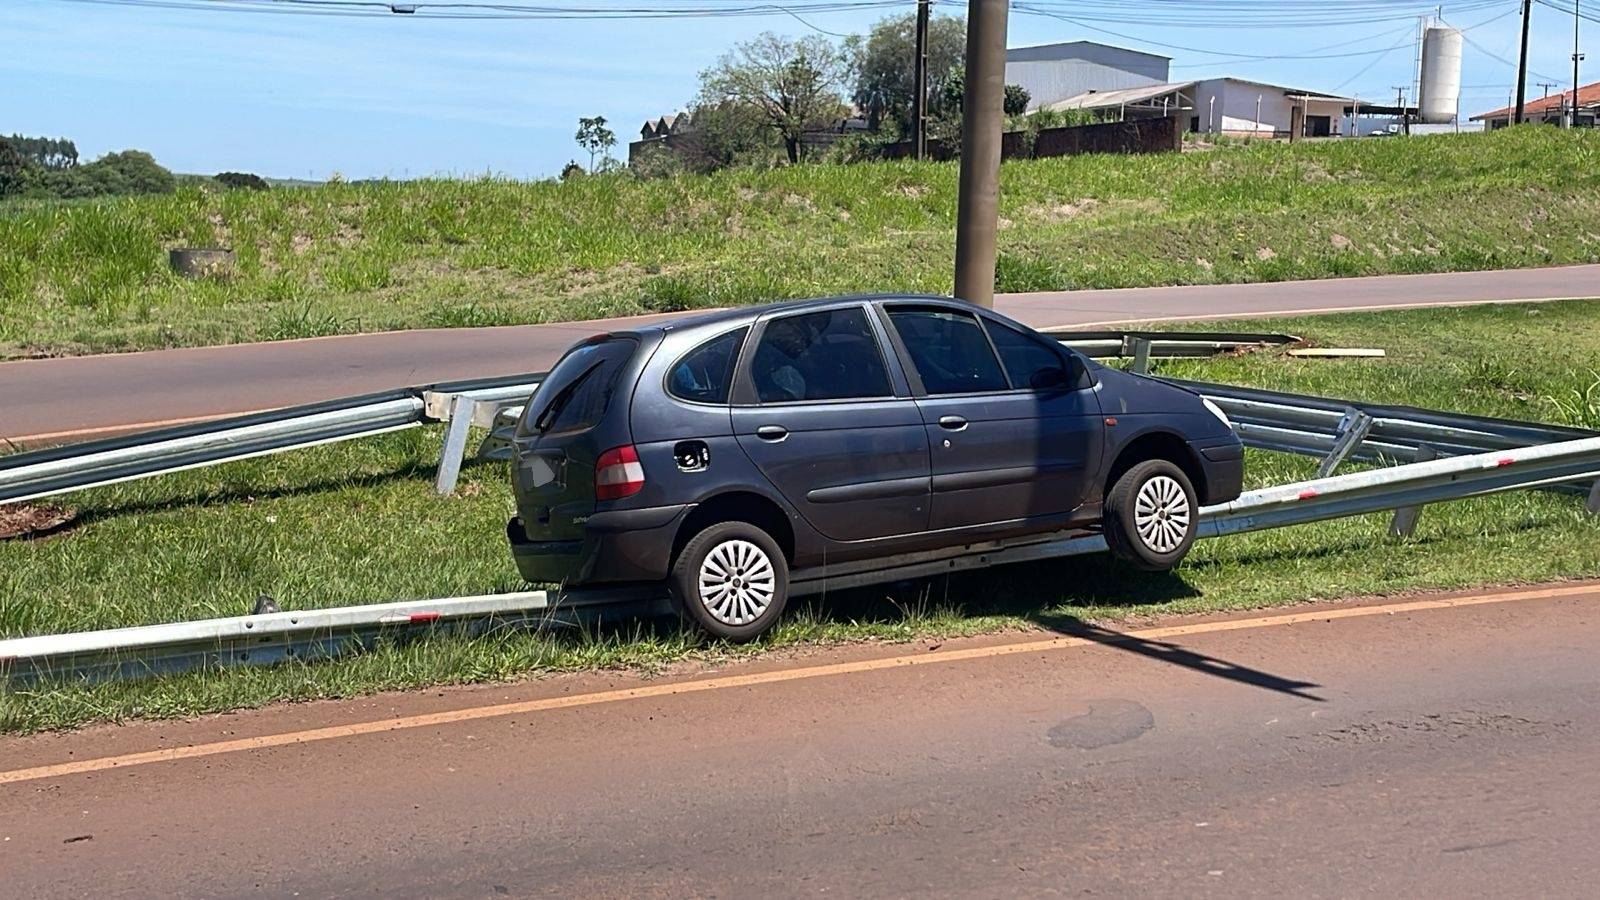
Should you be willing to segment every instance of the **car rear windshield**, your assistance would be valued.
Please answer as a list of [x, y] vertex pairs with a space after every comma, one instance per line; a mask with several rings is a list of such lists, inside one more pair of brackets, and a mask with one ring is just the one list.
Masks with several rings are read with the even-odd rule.
[[612, 338], [601, 341], [591, 341], [569, 351], [543, 381], [529, 404], [529, 411], [523, 420], [523, 432], [528, 433], [561, 432], [588, 429], [597, 424], [606, 412], [618, 374], [638, 346], [631, 338]]

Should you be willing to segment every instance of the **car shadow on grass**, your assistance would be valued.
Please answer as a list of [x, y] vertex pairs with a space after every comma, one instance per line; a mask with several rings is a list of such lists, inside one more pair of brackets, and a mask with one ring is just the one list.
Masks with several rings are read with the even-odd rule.
[[162, 496], [134, 499], [81, 509], [74, 522], [75, 526], [126, 516], [216, 507], [319, 494], [351, 489], [377, 488], [394, 482], [415, 480], [432, 473], [434, 467], [431, 463], [415, 462], [384, 471], [328, 476], [263, 488], [244, 483], [225, 483]]

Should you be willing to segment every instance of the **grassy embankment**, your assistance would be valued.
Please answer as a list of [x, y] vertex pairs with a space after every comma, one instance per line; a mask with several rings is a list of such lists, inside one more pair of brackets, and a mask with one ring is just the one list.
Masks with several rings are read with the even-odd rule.
[[[212, 193], [189, 188], [170, 196], [0, 208], [0, 357], [208, 344], [426, 326], [446, 327], [554, 321], [865, 290], [948, 292], [957, 165], [905, 163], [749, 171], [641, 183], [623, 176], [566, 182], [438, 181]], [[1600, 134], [1530, 126], [1488, 134], [1254, 145], [1187, 154], [1139, 157], [1093, 156], [1009, 163], [1004, 168], [999, 288], [1006, 291], [1269, 280], [1600, 261]], [[184, 282], [165, 270], [166, 248], [217, 244], [235, 247], [239, 272], [225, 281]]]
[[[1234, 609], [1360, 594], [1600, 575], [1600, 525], [1570, 496], [1523, 492], [1429, 508], [1413, 540], [1391, 540], [1381, 515], [1201, 542], [1175, 576], [1142, 576], [1099, 556], [1019, 566], [931, 581], [895, 594], [868, 588], [805, 604], [756, 648], [702, 647], [667, 624], [635, 623], [595, 634], [506, 632], [475, 641], [435, 638], [333, 663], [198, 674], [135, 684], [0, 693], [0, 730], [34, 730], [130, 716], [166, 716], [425, 684], [503, 679], [544, 671], [610, 666], [652, 667], [687, 657], [718, 658], [804, 642], [931, 637], [1137, 615]], [[78, 512], [75, 527], [46, 539], [0, 542], [0, 637], [238, 614], [261, 592], [277, 597], [286, 609], [518, 589], [501, 530], [512, 505], [502, 464], [468, 467], [458, 498], [440, 499], [430, 493], [439, 434], [422, 430], [105, 488], [64, 499]], [[1284, 389], [1600, 427], [1600, 301], [1396, 312], [1231, 324], [1294, 331], [1324, 345], [1386, 347], [1384, 360], [1303, 361], [1272, 354], [1165, 365], [1172, 374]], [[1310, 476], [1313, 461], [1251, 452], [1247, 475], [1254, 486]]]

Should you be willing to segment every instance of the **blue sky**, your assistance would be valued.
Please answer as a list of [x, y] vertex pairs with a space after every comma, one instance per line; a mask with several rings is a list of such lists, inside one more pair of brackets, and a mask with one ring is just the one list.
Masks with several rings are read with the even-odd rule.
[[[604, 114], [625, 144], [646, 117], [677, 109], [695, 94], [697, 74], [732, 43], [766, 30], [795, 35], [811, 32], [788, 16], [710, 20], [592, 21], [447, 21], [403, 17], [352, 19], [121, 7], [44, 0], [0, 0], [0, 132], [72, 137], [86, 157], [129, 147], [146, 149], [175, 171], [206, 173], [236, 169], [280, 177], [407, 177], [493, 173], [517, 177], [550, 175], [581, 153], [573, 142], [577, 116]], [[1172, 55], [1174, 80], [1227, 74], [1368, 98], [1393, 97], [1392, 85], [1410, 82], [1414, 63], [1409, 46], [1379, 58], [1235, 61], [1159, 46], [1165, 44], [1250, 54], [1281, 54], [1336, 45], [1361, 50], [1389, 47], [1404, 39], [1405, 23], [1340, 27], [1233, 30], [1105, 26], [1143, 41], [1106, 35], [1054, 19], [1013, 12], [1010, 46], [1079, 39], [1101, 40]], [[1463, 110], [1467, 114], [1505, 105], [1515, 73], [1470, 44], [1463, 65]], [[1571, 17], [1535, 4], [1532, 68], [1570, 82]], [[1514, 60], [1519, 19], [1508, 14], [1469, 33], [1485, 49]], [[832, 32], [861, 31], [884, 12], [808, 13], [807, 19]], [[1460, 27], [1499, 15], [1498, 8], [1455, 16], [1445, 16]], [[1600, 70], [1585, 70], [1585, 82], [1600, 80]], [[965, 3], [945, 3], [942, 9], [960, 12]]]

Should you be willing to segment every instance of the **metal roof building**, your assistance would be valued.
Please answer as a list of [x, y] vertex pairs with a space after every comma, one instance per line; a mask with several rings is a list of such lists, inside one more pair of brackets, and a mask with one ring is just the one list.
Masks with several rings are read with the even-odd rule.
[[[1524, 102], [1524, 121], [1562, 124], [1567, 120], [1572, 100], [1572, 92], [1570, 88], [1564, 91]], [[1578, 88], [1578, 113], [1577, 121], [1578, 127], [1596, 127], [1600, 119], [1600, 81]], [[1509, 106], [1473, 116], [1471, 121], [1483, 121], [1490, 130], [1507, 126], [1514, 116], [1514, 107]]]
[[1005, 83], [1021, 85], [1030, 95], [1029, 109], [1042, 107], [1088, 91], [1105, 91], [1161, 84], [1168, 80], [1170, 59], [1164, 56], [1090, 41], [1073, 41], [1043, 45], [1008, 49], [1006, 54]]

